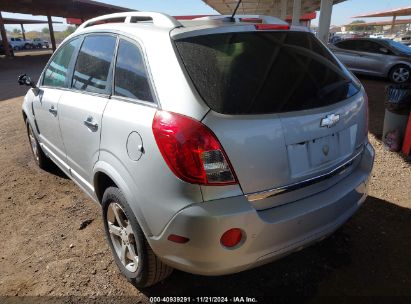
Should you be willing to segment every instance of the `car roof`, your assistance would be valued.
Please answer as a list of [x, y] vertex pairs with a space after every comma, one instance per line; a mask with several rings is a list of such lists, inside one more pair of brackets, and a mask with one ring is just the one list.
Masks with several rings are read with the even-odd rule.
[[[259, 23], [267, 23], [288, 26], [288, 23], [280, 19], [274, 17], [262, 15], [239, 15], [234, 18], [235, 22], [232, 21], [230, 16], [226, 16], [222, 15], [198, 18], [190, 20], [178, 20], [173, 17], [164, 14], [152, 12], [130, 12], [126, 13], [119, 13], [106, 15], [94, 18], [89, 20], [84, 23], [76, 30], [75, 34], [86, 33], [97, 31], [120, 32], [132, 35], [143, 35], [149, 32], [163, 33], [168, 35], [175, 36], [185, 33], [210, 30], [226, 32], [231, 31], [248, 31], [255, 30], [254, 24]], [[294, 31], [301, 31], [310, 32], [306, 27], [291, 26], [289, 30]], [[249, 21], [241, 22], [245, 19], [251, 20], [258, 19], [254, 23]], [[138, 21], [132, 21], [133, 18], [139, 18]], [[152, 18], [151, 22], [148, 18]], [[110, 20], [115, 22], [109, 22]]]
[[378, 38], [372, 38], [365, 37], [361, 38], [350, 38], [342, 40], [343, 41], [353, 40], [358, 41], [372, 41], [379, 42], [383, 41], [383, 42], [387, 40], [388, 39]]

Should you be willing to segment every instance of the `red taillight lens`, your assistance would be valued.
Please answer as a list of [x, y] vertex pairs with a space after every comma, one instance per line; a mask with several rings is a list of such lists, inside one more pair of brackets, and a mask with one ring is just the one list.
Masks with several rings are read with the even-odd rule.
[[256, 31], [257, 30], [289, 30], [290, 28], [290, 26], [289, 25], [275, 24], [255, 24]]
[[239, 244], [242, 238], [243, 237], [242, 232], [239, 228], [234, 228], [229, 230], [228, 230], [222, 235], [220, 240], [222, 245], [223, 245], [226, 247], [233, 247]]
[[233, 170], [223, 149], [214, 134], [204, 125], [198, 121], [182, 115], [163, 111], [157, 111], [152, 126], [155, 139], [162, 155], [168, 165], [175, 175], [186, 182], [205, 185], [219, 185], [236, 184], [237, 180]]

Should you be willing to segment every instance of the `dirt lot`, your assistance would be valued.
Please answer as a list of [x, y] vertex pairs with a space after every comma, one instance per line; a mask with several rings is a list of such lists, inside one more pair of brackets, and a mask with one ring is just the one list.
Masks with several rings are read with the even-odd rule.
[[[31, 157], [21, 114], [22, 95], [26, 89], [16, 86], [17, 75], [25, 71], [36, 77], [47, 59], [47, 55], [21, 57], [10, 60], [0, 59], [0, 280], [0, 296], [27, 296], [42, 295], [59, 297], [25, 298], [27, 302], [48, 300], [69, 302], [86, 301], [111, 301], [118, 300], [146, 303], [151, 296], [242, 296], [255, 297], [261, 301], [273, 298], [280, 302], [287, 302], [290, 296], [304, 297], [309, 302], [324, 302], [323, 296], [338, 296], [343, 298], [349, 296], [399, 296], [394, 301], [411, 300], [411, 165], [398, 155], [384, 150], [379, 139], [381, 135], [383, 115], [384, 80], [362, 78], [370, 98], [370, 139], [376, 150], [376, 159], [369, 197], [363, 207], [351, 220], [332, 236], [320, 243], [273, 263], [250, 271], [223, 277], [202, 277], [176, 271], [163, 283], [145, 290], [139, 290], [128, 283], [118, 272], [104, 237], [100, 209], [57, 169], [49, 173], [38, 169]], [[79, 229], [82, 222], [89, 219], [93, 222], [84, 229]], [[0, 298], [0, 302], [5, 300], [12, 301], [17, 298]]]

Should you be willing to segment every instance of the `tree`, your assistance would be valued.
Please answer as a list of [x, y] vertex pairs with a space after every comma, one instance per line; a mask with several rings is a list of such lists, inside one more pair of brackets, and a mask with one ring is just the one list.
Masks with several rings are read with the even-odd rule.
[[[365, 20], [354, 20], [354, 21], [350, 23], [347, 27], [348, 27], [350, 31], [363, 31], [370, 30], [373, 28], [369, 26], [360, 25], [362, 24], [367, 22], [363, 21]], [[359, 25], [357, 25], [358, 23]]]
[[67, 35], [67, 36], [73, 33], [74, 31], [75, 33], [76, 28], [73, 26], [68, 26], [66, 30], [64, 31]]
[[42, 29], [42, 33], [45, 34], [49, 34], [49, 28], [45, 27]]
[[21, 34], [21, 30], [16, 28], [14, 28], [12, 32], [14, 35], [20, 35]]

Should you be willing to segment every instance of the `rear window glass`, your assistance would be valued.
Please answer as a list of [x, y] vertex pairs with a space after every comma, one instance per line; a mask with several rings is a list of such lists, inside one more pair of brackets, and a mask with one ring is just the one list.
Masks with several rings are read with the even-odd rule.
[[120, 39], [118, 50], [117, 60], [115, 70], [114, 95], [121, 96], [146, 101], [153, 102], [153, 98], [151, 92], [146, 69], [144, 63], [142, 54], [137, 46], [125, 40]]
[[315, 108], [337, 103], [357, 93], [359, 89], [351, 81], [350, 76], [346, 74], [326, 48], [311, 33], [297, 32], [242, 32], [206, 35], [186, 38], [176, 40], [176, 46], [188, 73], [199, 93], [210, 108], [217, 112], [227, 114], [260, 114], [286, 112]]

